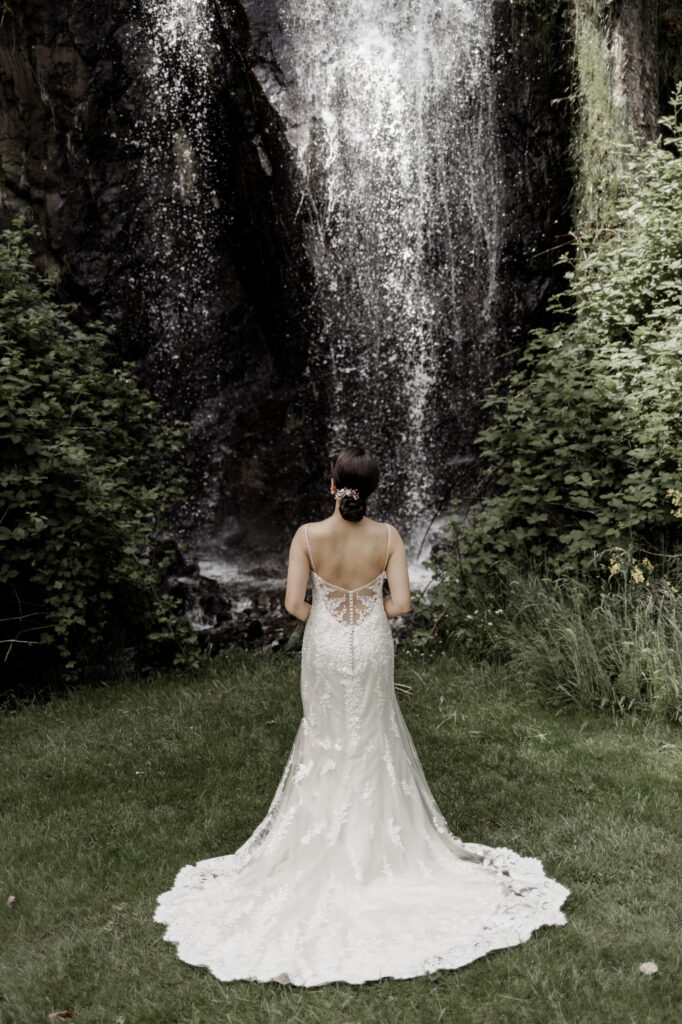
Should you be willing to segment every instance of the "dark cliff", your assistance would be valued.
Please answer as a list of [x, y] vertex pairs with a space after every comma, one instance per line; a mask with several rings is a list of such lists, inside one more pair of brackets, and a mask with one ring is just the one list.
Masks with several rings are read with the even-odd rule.
[[[0, 29], [0, 196], [4, 224], [22, 210], [39, 225], [38, 257], [44, 269], [58, 280], [60, 294], [116, 327], [120, 357], [135, 359], [154, 396], [193, 425], [191, 497], [179, 516], [178, 533], [191, 538], [194, 549], [232, 547], [255, 559], [264, 548], [281, 551], [292, 525], [321, 511], [328, 433], [324, 378], [309, 372], [309, 349], [318, 335], [314, 272], [305, 244], [308, 213], [284, 126], [253, 71], [258, 55], [242, 4], [205, 0], [201, 62], [173, 28], [160, 41], [151, 11], [164, 6], [130, 0], [73, 0], [72, 4], [27, 0], [5, 8]], [[461, 450], [467, 453], [481, 421], [477, 402], [490, 378], [512, 365], [529, 327], [543, 318], [546, 297], [555, 285], [554, 250], [570, 227], [571, 61], [565, 5], [496, 3], [493, 54], [499, 82], [494, 130], [502, 156], [501, 257], [491, 346], [483, 362], [476, 346], [478, 287], [470, 267], [470, 321], [444, 386], [469, 404], [442, 434], [443, 476], [448, 478]], [[625, 106], [630, 122], [649, 135], [656, 125], [656, 32], [660, 30], [658, 4], [614, 3], [606, 39], [615, 100]], [[273, 21], [273, 3], [249, 1], [259, 19]], [[668, 42], [676, 37], [677, 23], [669, 13], [663, 24]], [[149, 74], [162, 61], [163, 76]]]
[[[121, 357], [136, 359], [151, 390], [171, 411], [193, 423], [193, 497], [182, 513], [183, 533], [241, 532], [244, 523], [254, 544], [285, 533], [305, 505], [312, 475], [317, 480], [321, 418], [314, 412], [317, 400], [303, 378], [309, 332], [309, 272], [302, 250], [290, 183], [292, 172], [277, 120], [248, 69], [246, 24], [239, 5], [214, 3], [211, 14], [212, 47], [209, 95], [196, 96], [197, 84], [186, 74], [184, 100], [149, 116], [151, 41], [143, 5], [130, 0], [80, 0], [66, 5], [30, 0], [4, 13], [0, 33], [0, 192], [4, 225], [21, 211], [39, 226], [39, 262], [58, 282], [61, 295], [79, 301], [85, 313], [115, 324]], [[188, 202], [184, 194], [177, 139], [196, 154], [200, 145], [204, 165], [189, 186], [202, 194]], [[211, 258], [197, 257], [198, 208], [202, 218], [210, 218]], [[208, 138], [194, 139], [196, 103], [207, 104], [203, 122]], [[203, 308], [197, 309], [196, 281], [202, 276]], [[171, 249], [158, 244], [164, 233], [173, 235]], [[310, 444], [315, 422], [315, 452]]]

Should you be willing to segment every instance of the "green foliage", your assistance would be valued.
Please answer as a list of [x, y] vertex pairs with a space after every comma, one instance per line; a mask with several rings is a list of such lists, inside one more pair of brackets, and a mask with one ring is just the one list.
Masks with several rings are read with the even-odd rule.
[[110, 332], [99, 323], [81, 328], [73, 318], [74, 308], [58, 304], [46, 282], [37, 280], [29, 240], [32, 231], [17, 224], [0, 235], [0, 584], [1, 652], [5, 669], [18, 665], [24, 673], [42, 662], [45, 644], [51, 647], [63, 673], [74, 678], [84, 661], [155, 632], [157, 639], [177, 643], [187, 636], [172, 598], [160, 593], [159, 570], [170, 553], [160, 536], [164, 514], [181, 493], [182, 478], [178, 465], [182, 436], [179, 424], [169, 424], [137, 381], [131, 364], [110, 368]]
[[679, 517], [672, 498], [682, 479], [682, 214], [682, 161], [675, 155], [682, 143], [682, 88], [675, 99], [675, 114], [665, 120], [673, 135], [667, 146], [651, 144], [642, 151], [629, 148], [628, 181], [619, 201], [618, 218], [611, 230], [581, 244], [576, 260], [566, 258], [568, 288], [549, 304], [558, 321], [554, 330], [537, 329], [516, 370], [498, 384], [483, 402], [492, 412], [492, 423], [478, 436], [488, 480], [499, 492], [471, 509], [472, 528], [460, 530], [459, 552], [469, 572], [489, 570], [500, 557], [518, 554], [528, 559], [548, 558], [550, 569], [558, 575], [592, 567], [594, 549], [652, 543], [670, 548], [679, 544]]
[[[503, 606], [507, 587], [504, 564], [514, 565], [514, 572], [539, 569], [549, 577], [581, 576], [597, 590], [613, 575], [606, 558], [616, 546], [627, 551], [627, 566], [634, 557], [638, 567], [628, 584], [636, 587], [643, 554], [649, 556], [660, 591], [679, 585], [680, 519], [682, 515], [682, 254], [682, 85], [674, 97], [672, 114], [662, 120], [669, 137], [642, 149], [624, 145], [626, 174], [611, 228], [580, 242], [574, 259], [565, 258], [567, 288], [549, 304], [557, 322], [554, 330], [536, 330], [516, 370], [496, 385], [483, 403], [491, 412], [491, 424], [478, 437], [484, 467], [482, 483], [489, 493], [470, 508], [465, 522], [458, 512], [450, 518], [449, 542], [435, 558], [437, 582], [428, 610], [430, 633], [465, 640], [484, 591], [488, 605]], [[483, 644], [486, 632], [470, 629]]]

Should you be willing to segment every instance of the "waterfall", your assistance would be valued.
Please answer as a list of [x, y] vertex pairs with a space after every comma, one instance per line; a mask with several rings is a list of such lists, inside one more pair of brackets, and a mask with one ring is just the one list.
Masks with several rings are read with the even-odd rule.
[[309, 371], [323, 378], [331, 397], [330, 428], [335, 446], [358, 440], [378, 453], [383, 471], [379, 512], [412, 527], [429, 519], [445, 492], [442, 478], [472, 440], [467, 416], [481, 389], [475, 382], [490, 376], [501, 243], [501, 161], [496, 135], [496, 78], [491, 39], [492, 0], [245, 0], [255, 53], [254, 70], [269, 101], [281, 115], [300, 174], [300, 203], [309, 220], [308, 245], [315, 269], [317, 310], [321, 328]]
[[139, 121], [140, 174], [147, 196], [142, 228], [145, 237], [140, 241], [148, 256], [140, 287], [151, 336], [156, 339], [151, 359], [159, 386], [169, 386], [180, 361], [191, 358], [192, 346], [200, 346], [201, 333], [210, 317], [216, 289], [217, 216], [218, 198], [211, 184], [215, 170], [209, 113], [212, 89], [211, 68], [216, 46], [211, 13], [211, 0], [145, 0], [141, 11], [145, 50], [146, 102]]

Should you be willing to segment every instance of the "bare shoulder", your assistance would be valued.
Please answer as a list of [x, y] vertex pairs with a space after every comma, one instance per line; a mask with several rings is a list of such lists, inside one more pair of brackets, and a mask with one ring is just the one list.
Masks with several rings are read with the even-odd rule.
[[313, 521], [306, 523], [300, 525], [294, 535], [294, 540], [306, 544], [306, 533], [310, 537], [323, 536], [328, 529], [329, 519], [324, 519], [317, 521]]
[[324, 519], [316, 521], [312, 521], [303, 525], [299, 528], [302, 532], [306, 530], [306, 528], [313, 534], [323, 533], [330, 526], [330, 520], [334, 517], [328, 517]]
[[404, 543], [400, 533], [394, 525], [387, 523], [381, 525], [389, 527], [389, 543], [391, 550], [404, 548]]
[[373, 519], [365, 515], [362, 521], [370, 526], [378, 535], [382, 533], [386, 536], [386, 529], [388, 526], [390, 533], [392, 539], [399, 535], [397, 530], [393, 525], [386, 522]]
[[299, 544], [305, 545], [306, 541], [305, 539], [306, 531], [306, 527], [311, 524], [301, 524], [296, 530], [292, 538], [292, 545]]

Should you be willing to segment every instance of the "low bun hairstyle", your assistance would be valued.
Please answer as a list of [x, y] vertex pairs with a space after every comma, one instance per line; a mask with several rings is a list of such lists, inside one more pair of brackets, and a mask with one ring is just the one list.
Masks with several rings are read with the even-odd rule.
[[333, 481], [337, 488], [349, 488], [357, 490], [359, 494], [359, 499], [346, 495], [340, 499], [339, 508], [341, 516], [346, 520], [352, 522], [359, 522], [366, 513], [366, 503], [369, 496], [377, 487], [379, 480], [379, 469], [376, 461], [362, 446], [348, 446], [341, 451], [332, 462], [331, 470]]

